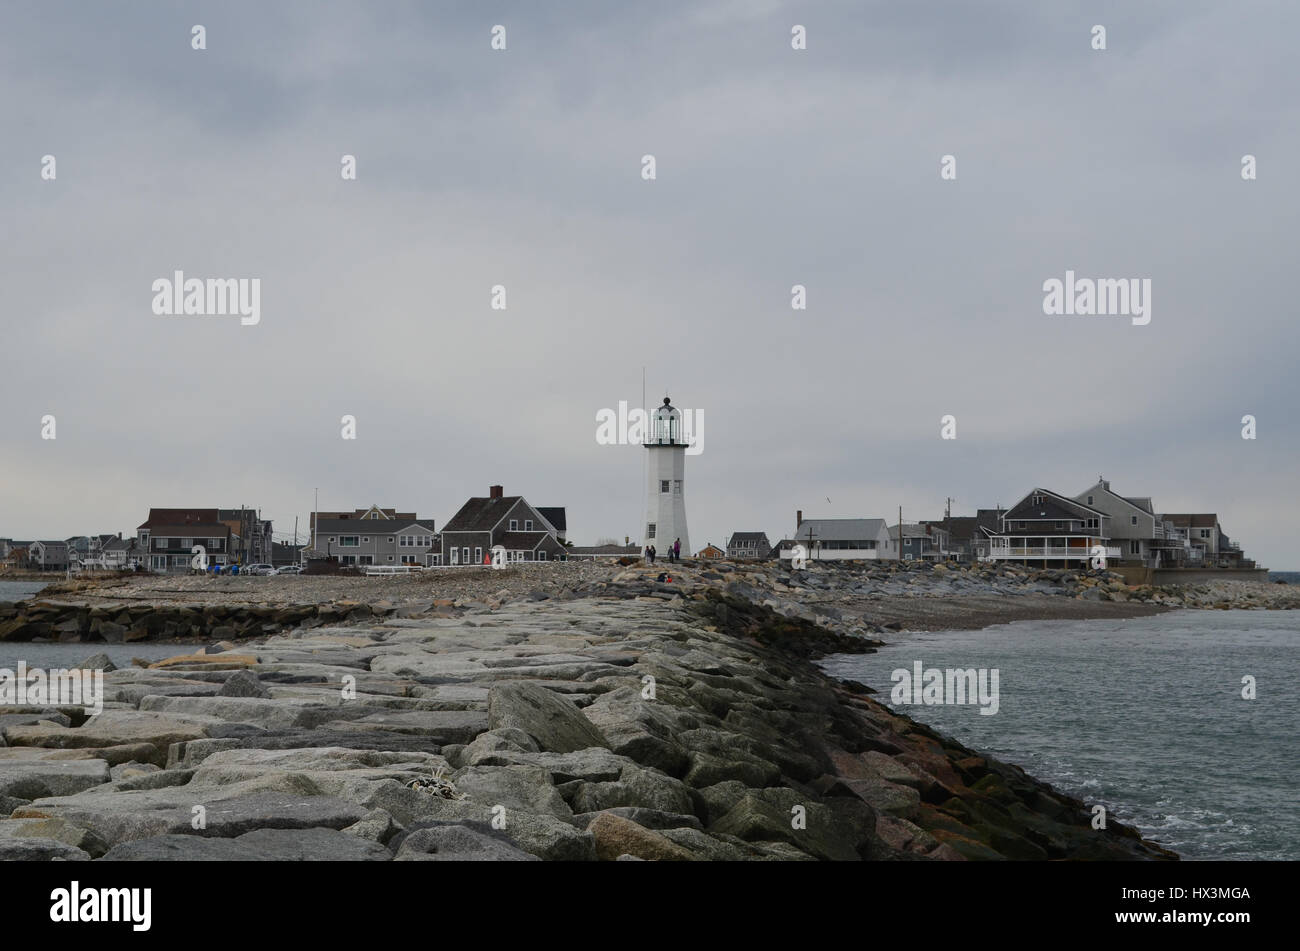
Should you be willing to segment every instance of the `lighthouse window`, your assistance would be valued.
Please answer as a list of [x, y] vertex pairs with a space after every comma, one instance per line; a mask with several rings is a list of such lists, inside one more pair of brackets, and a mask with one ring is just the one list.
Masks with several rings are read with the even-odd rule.
[[656, 537], [656, 523], [648, 523], [647, 534], [648, 539], [652, 539]]
[[680, 495], [682, 490], [681, 480], [674, 480], [673, 486], [674, 494]]
[[670, 484], [669, 480], [661, 480], [660, 484], [661, 488], [660, 489], [661, 493], [668, 493], [670, 490]]

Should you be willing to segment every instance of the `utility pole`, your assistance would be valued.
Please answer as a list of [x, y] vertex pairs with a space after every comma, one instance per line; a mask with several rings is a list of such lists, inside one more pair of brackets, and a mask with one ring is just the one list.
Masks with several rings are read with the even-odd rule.
[[898, 560], [901, 567], [902, 561], [903, 537], [903, 532], [902, 509], [900, 504], [898, 512], [899, 520], [898, 549]]
[[947, 536], [946, 544], [951, 545], [951, 504], [953, 500], [951, 497], [946, 497], [946, 503], [945, 522], [944, 529]]

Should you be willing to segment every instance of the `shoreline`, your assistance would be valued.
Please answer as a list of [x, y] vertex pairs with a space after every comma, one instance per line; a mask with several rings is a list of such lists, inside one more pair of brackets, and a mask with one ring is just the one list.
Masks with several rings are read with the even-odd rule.
[[[792, 605], [777, 592], [754, 589], [755, 573], [679, 566], [670, 585], [650, 569], [608, 569], [549, 595], [537, 588], [537, 572], [465, 580], [497, 591], [417, 613], [407, 604], [203, 649], [147, 666], [107, 671], [105, 712], [88, 721], [73, 709], [14, 711], [0, 732], [0, 858], [237, 859], [267, 852], [283, 858], [425, 859], [462, 848], [465, 857], [572, 859], [823, 860], [1177, 859], [1118, 820], [1094, 831], [1085, 803], [872, 700], [860, 686], [828, 676], [814, 662], [827, 654], [876, 650], [865, 621], [826, 602]], [[192, 803], [205, 802], [210, 825], [196, 836], [190, 825]], [[503, 833], [491, 826], [497, 808], [510, 817]]]

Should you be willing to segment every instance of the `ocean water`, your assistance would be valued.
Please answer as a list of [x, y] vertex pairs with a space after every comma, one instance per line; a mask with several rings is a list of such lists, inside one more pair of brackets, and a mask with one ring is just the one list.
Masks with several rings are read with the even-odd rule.
[[[0, 668], [15, 671], [19, 661], [25, 661], [28, 668], [64, 668], [75, 665], [95, 654], [106, 653], [117, 667], [129, 667], [134, 657], [152, 661], [193, 651], [195, 645], [163, 642], [138, 642], [127, 644], [19, 642], [0, 642]], [[43, 582], [23, 582], [0, 581], [0, 601], [17, 601], [32, 597], [44, 586]]]
[[0, 580], [0, 601], [17, 601], [29, 598], [36, 594], [45, 586], [45, 582], [35, 581], [6, 581]]
[[1281, 581], [1288, 584], [1300, 584], [1300, 572], [1292, 571], [1271, 571], [1267, 574], [1269, 582]]
[[[1300, 688], [1300, 611], [1186, 611], [1129, 620], [1023, 621], [978, 631], [903, 633], [873, 655], [836, 655], [821, 662], [828, 674], [860, 681], [880, 691], [877, 699], [971, 747], [1017, 765], [1090, 805], [1102, 803], [1111, 815], [1188, 859], [1300, 860]], [[916, 660], [926, 667], [998, 669], [998, 713], [981, 716], [978, 705], [895, 705], [889, 697], [894, 669], [912, 669]], [[1257, 699], [1243, 700], [1243, 676], [1255, 677]]]

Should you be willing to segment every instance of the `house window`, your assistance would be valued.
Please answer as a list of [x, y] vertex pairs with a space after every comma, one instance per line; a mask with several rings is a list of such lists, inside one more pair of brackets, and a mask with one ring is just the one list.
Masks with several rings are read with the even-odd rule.
[[441, 565], [441, 555], [437, 553], [433, 553], [428, 556], [430, 565], [439, 566]]
[[647, 530], [647, 539], [654, 539], [656, 536], [656, 523], [648, 523]]
[[369, 537], [362, 537], [362, 542], [367, 543], [371, 542]]
[[669, 493], [670, 489], [670, 480], [661, 480], [660, 484], [661, 488], [660, 489], [661, 493]]
[[1202, 539], [1208, 539], [1210, 536], [1210, 531], [1207, 529], [1200, 529], [1200, 533], [1199, 537]]
[[509, 522], [509, 531], [513, 532], [518, 530], [518, 520], [512, 518]]
[[533, 524], [532, 520], [524, 520], [524, 530], [531, 532], [533, 529]]
[[336, 538], [335, 537], [331, 537], [327, 540], [331, 543], [335, 543], [336, 542]]
[[1139, 540], [1131, 540], [1130, 542], [1129, 553], [1135, 555], [1141, 554], [1141, 544]]
[[543, 550], [539, 550], [536, 556], [536, 560], [543, 561], [547, 560], [547, 553]]
[[475, 547], [475, 564], [481, 564], [483, 560], [483, 555], [481, 547]]
[[374, 557], [371, 555], [364, 555], [359, 557], [359, 563], [363, 565], [374, 565]]
[[356, 561], [356, 556], [351, 555], [341, 556], [341, 563], [344, 565], [355, 565]]
[[470, 550], [467, 546], [462, 548], [462, 559], [465, 564], [470, 564]]
[[393, 535], [388, 537], [388, 542], [389, 544], [393, 543], [394, 539]]
[[1131, 525], [1136, 526], [1138, 523], [1138, 516], [1131, 516]]
[[1094, 497], [1092, 496], [1088, 496], [1087, 499], [1087, 504], [1090, 506], [1094, 504]]
[[339, 536], [339, 543], [340, 547], [358, 547], [359, 543], [357, 536]]

